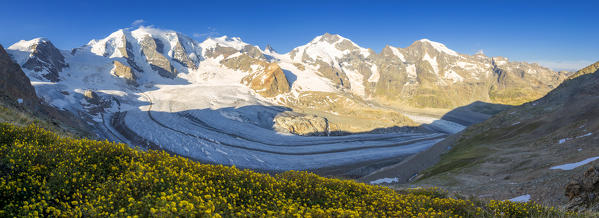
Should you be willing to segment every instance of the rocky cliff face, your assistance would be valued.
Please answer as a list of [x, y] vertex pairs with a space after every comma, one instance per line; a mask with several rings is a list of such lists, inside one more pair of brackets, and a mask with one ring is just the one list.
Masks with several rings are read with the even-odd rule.
[[158, 72], [158, 74], [164, 77], [168, 78], [172, 78], [176, 77], [176, 71], [171, 65], [170, 61], [164, 56], [162, 54], [164, 50], [164, 46], [161, 41], [156, 39], [149, 36], [143, 38], [140, 44], [142, 48], [142, 53], [153, 70]]
[[69, 65], [65, 62], [65, 57], [61, 53], [48, 39], [38, 38], [30, 41], [21, 41], [8, 48], [10, 49], [17, 50], [28, 53], [26, 58], [22, 66], [23, 68], [31, 70], [38, 73], [46, 79], [53, 82], [58, 81], [60, 76], [59, 73]]
[[19, 65], [13, 62], [11, 58], [0, 44], [0, 95], [7, 98], [11, 99], [14, 103], [18, 103], [23, 105], [28, 108], [35, 110], [39, 107], [39, 101], [36, 95], [35, 90], [31, 85], [29, 78], [25, 74], [21, 69]]

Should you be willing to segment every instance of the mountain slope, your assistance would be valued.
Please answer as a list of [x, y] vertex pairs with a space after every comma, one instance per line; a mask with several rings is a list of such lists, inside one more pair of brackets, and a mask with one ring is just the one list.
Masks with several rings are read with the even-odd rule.
[[568, 179], [577, 174], [581, 174], [587, 168], [578, 166], [586, 163], [585, 159], [599, 156], [599, 149], [596, 145], [599, 141], [599, 86], [599, 73], [596, 68], [592, 74], [588, 72], [588, 67], [576, 73], [580, 76], [571, 78], [539, 100], [502, 112], [482, 123], [471, 126], [461, 134], [453, 144], [450, 151], [442, 156], [439, 163], [425, 172], [416, 184], [436, 184], [452, 189], [469, 190], [468, 192], [481, 196], [504, 199], [526, 194], [530, 194], [533, 200], [554, 205], [564, 204], [567, 200], [563, 194]]

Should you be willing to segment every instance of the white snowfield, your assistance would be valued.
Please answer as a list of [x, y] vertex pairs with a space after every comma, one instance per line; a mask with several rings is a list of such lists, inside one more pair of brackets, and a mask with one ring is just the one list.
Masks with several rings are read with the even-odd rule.
[[[305, 91], [340, 92], [330, 80], [318, 74], [316, 66], [306, 64], [301, 71], [295, 64], [304, 54], [310, 58], [324, 60], [336, 67], [344, 68], [337, 60], [349, 52], [336, 49], [336, 45], [347, 39], [341, 37], [333, 43], [322, 41], [318, 37], [308, 44], [297, 48], [299, 54], [292, 58], [289, 54], [278, 54], [269, 50], [268, 55], [276, 60], [286, 74], [295, 78], [291, 85], [291, 92], [271, 99], [265, 99], [239, 81], [249, 73], [230, 69], [222, 66], [223, 55], [211, 58], [204, 56], [206, 52], [219, 46], [240, 50], [249, 45], [236, 38], [221, 37], [208, 39], [201, 43], [176, 32], [143, 27], [136, 30], [120, 30], [103, 39], [90, 41], [88, 45], [69, 51], [61, 51], [69, 67], [60, 71], [60, 82], [49, 82], [31, 70], [24, 69], [40, 97], [53, 106], [81, 115], [89, 116], [89, 122], [96, 126], [100, 134], [112, 140], [137, 145], [157, 146], [165, 150], [201, 161], [206, 162], [270, 170], [310, 169], [405, 156], [420, 152], [440, 141], [448, 134], [459, 132], [466, 127], [455, 123], [425, 116], [410, 116], [413, 120], [434, 126], [438, 133], [414, 133], [358, 134], [343, 136], [319, 137], [305, 137], [278, 133], [273, 130], [273, 118], [279, 113], [290, 109], [277, 105], [277, 99], [295, 97]], [[160, 53], [172, 63], [178, 73], [176, 78], [170, 79], [160, 76], [145, 59], [140, 42], [151, 37], [164, 46]], [[118, 61], [133, 68], [130, 63], [135, 63], [141, 71], [135, 71], [137, 86], [128, 85], [125, 80], [113, 75], [113, 61]], [[8, 51], [19, 64], [23, 65], [30, 56], [30, 46], [44, 39], [36, 39], [29, 41], [22, 41], [10, 47]], [[352, 92], [364, 96], [363, 81], [376, 82], [381, 78], [376, 67], [372, 65], [370, 78], [347, 71], [351, 80]], [[87, 90], [92, 90], [111, 104], [100, 113], [89, 112], [96, 106], [87, 101], [83, 95]], [[175, 52], [182, 47], [188, 54], [188, 58], [198, 66], [194, 70], [173, 60]], [[356, 52], [363, 57], [370, 55], [369, 51], [350, 41]], [[455, 53], [437, 44], [436, 49], [449, 54]], [[406, 59], [397, 48], [394, 53], [400, 59]], [[413, 63], [410, 72], [412, 77], [416, 77]], [[121, 48], [125, 44], [128, 48], [126, 55]], [[239, 52], [229, 57], [235, 57]]]

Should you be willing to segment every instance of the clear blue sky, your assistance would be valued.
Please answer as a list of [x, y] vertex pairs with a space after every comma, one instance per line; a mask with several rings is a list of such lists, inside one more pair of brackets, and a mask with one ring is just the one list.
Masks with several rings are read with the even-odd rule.
[[24, 1], [12, 0], [3, 2], [0, 14], [0, 43], [6, 46], [23, 39], [47, 37], [62, 49], [68, 49], [82, 45], [95, 38], [102, 38], [121, 28], [143, 25], [174, 30], [202, 40], [208, 35], [217, 36], [224, 35], [241, 37], [245, 42], [262, 46], [270, 44], [278, 51], [283, 53], [308, 42], [314, 37], [326, 32], [339, 34], [364, 47], [372, 48], [378, 52], [387, 44], [402, 47], [409, 46], [413, 41], [424, 38], [444, 43], [450, 48], [461, 53], [472, 54], [481, 49], [489, 56], [504, 56], [513, 60], [538, 62], [554, 68], [573, 68], [599, 60], [599, 1], [451, 1], [286, 1], [183, 1], [173, 0], [151, 1], [136, 1], [30, 0]]

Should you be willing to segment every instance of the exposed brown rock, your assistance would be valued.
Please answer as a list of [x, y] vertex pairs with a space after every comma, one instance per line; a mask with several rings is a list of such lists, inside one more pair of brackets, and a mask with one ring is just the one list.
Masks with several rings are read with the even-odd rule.
[[249, 87], [255, 90], [260, 94], [266, 97], [272, 97], [282, 93], [288, 92], [290, 89], [289, 84], [285, 75], [281, 68], [275, 63], [271, 63], [266, 65], [264, 70], [262, 72], [254, 73], [250, 74], [248, 77], [244, 78], [243, 82], [248, 83]]
[[210, 49], [206, 51], [205, 55], [206, 57], [215, 58], [221, 55], [226, 59], [229, 56], [233, 54], [239, 52], [235, 49], [230, 47], [225, 47], [218, 45], [214, 48]]
[[135, 75], [130, 67], [125, 65], [119, 61], [114, 60], [113, 63], [114, 66], [113, 71], [116, 76], [123, 78], [126, 80], [128, 84], [132, 85], [137, 86], [136, 76]]
[[85, 90], [84, 93], [84, 95], [88, 102], [92, 103], [93, 104], [99, 104], [101, 100], [99, 96], [94, 91], [90, 90]]

